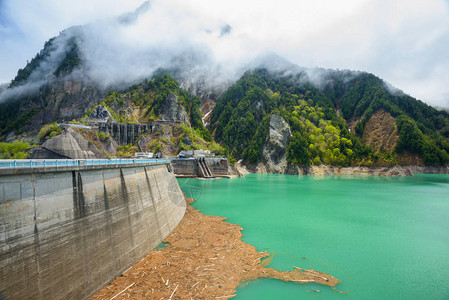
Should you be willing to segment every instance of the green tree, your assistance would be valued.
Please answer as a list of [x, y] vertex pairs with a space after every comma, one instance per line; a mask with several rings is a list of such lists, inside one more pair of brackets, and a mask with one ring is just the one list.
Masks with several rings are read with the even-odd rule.
[[292, 164], [301, 165], [308, 165], [310, 164], [310, 160], [307, 149], [308, 149], [308, 143], [306, 139], [298, 132], [294, 132], [292, 136], [289, 144], [287, 150], [287, 157], [288, 161]]

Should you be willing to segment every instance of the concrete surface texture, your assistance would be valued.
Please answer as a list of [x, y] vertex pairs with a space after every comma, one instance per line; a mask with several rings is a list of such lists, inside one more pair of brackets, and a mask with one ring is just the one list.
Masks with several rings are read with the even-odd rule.
[[153, 126], [149, 124], [142, 124], [120, 123], [98, 123], [98, 130], [105, 133], [109, 134], [119, 145], [135, 144], [136, 138], [140, 136], [140, 135], [144, 133], [151, 132]]
[[63, 130], [61, 134], [49, 139], [41, 145], [42, 150], [38, 149], [33, 152], [31, 158], [36, 159], [40, 159], [55, 158], [57, 157], [49, 157], [49, 151], [60, 156], [62, 158], [83, 159], [106, 158], [106, 155], [100, 151], [97, 147], [85, 139], [78, 133], [72, 128], [68, 128]]
[[[195, 177], [204, 177], [198, 165], [198, 159], [188, 158], [190, 159], [172, 159], [171, 162], [175, 174], [180, 176]], [[207, 165], [213, 176], [230, 176], [235, 175], [227, 159], [221, 158], [204, 158], [204, 161]]]
[[120, 274], [158, 245], [177, 225], [184, 215], [186, 205], [181, 191], [173, 174], [168, 172], [164, 164], [157, 165], [128, 167], [109, 169], [80, 170], [0, 176], [0, 298], [13, 299], [85, 299]]

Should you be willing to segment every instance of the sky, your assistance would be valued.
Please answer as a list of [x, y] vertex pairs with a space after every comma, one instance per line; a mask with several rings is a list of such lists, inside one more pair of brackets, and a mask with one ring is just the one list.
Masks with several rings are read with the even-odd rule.
[[[152, 0], [139, 12], [138, 18], [125, 26], [117, 23], [115, 17], [134, 11], [143, 4], [142, 0], [121, 1], [117, 0], [0, 0], [0, 82], [10, 82], [21, 68], [42, 49], [44, 42], [71, 26], [89, 24], [83, 34], [88, 37], [83, 47], [92, 75], [107, 81], [121, 80], [135, 76], [146, 76], [145, 69], [155, 66], [141, 62], [147, 60], [169, 61], [162, 53], [179, 53], [189, 48], [202, 49], [203, 53], [224, 67], [235, 68], [264, 53], [275, 53], [300, 66], [358, 70], [373, 73], [408, 94], [434, 106], [449, 108], [449, 0], [306, 0], [244, 0], [215, 1], [211, 0]], [[157, 47], [165, 50], [149, 57], [148, 52]]]

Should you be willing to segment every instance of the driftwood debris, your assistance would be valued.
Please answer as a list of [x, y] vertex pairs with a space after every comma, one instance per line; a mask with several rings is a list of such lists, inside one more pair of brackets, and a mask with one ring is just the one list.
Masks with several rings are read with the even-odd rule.
[[188, 204], [186, 213], [182, 221], [165, 240], [167, 244], [164, 248], [154, 250], [106, 287], [93, 295], [91, 299], [111, 299], [111, 297], [118, 299], [129, 297], [133, 299], [169, 299], [173, 298], [188, 299], [227, 299], [235, 296], [237, 286], [242, 283], [259, 278], [272, 278], [287, 281], [291, 281], [299, 284], [316, 283], [329, 286], [334, 288], [340, 281], [328, 274], [296, 267], [291, 271], [287, 272], [265, 267], [269, 263], [271, 256], [266, 252], [258, 252], [255, 247], [242, 241], [241, 226], [224, 222], [225, 218], [214, 216], [208, 216], [201, 213]]
[[114, 296], [109, 300], [111, 300], [117, 297], [131, 287], [136, 283], [132, 283], [132, 284], [128, 286], [123, 290], [121, 292]]
[[179, 285], [179, 283], [175, 288], [171, 295], [170, 296], [169, 300], [170, 299], [171, 300]]

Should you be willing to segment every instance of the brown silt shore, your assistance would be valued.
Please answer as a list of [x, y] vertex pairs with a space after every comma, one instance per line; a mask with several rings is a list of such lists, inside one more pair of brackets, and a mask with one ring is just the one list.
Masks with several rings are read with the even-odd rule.
[[[237, 286], [243, 282], [260, 278], [271, 278], [299, 283], [319, 283], [334, 288], [341, 281], [328, 274], [294, 267], [293, 271], [280, 271], [270, 268], [266, 268], [267, 260], [261, 259], [270, 255], [266, 252], [258, 252], [255, 247], [242, 241], [241, 227], [224, 221], [223, 217], [204, 215], [188, 204], [186, 214], [183, 219], [174, 231], [166, 238], [165, 242], [169, 243], [165, 248], [155, 249], [124, 273], [94, 295], [89, 299], [121, 299], [125, 298], [144, 299], [227, 299], [235, 296]], [[186, 198], [187, 204], [193, 203], [192, 199]]]

